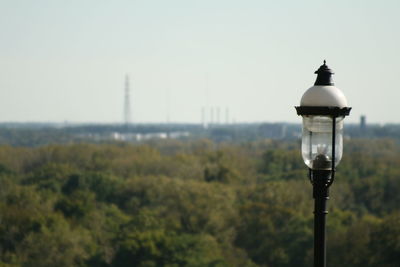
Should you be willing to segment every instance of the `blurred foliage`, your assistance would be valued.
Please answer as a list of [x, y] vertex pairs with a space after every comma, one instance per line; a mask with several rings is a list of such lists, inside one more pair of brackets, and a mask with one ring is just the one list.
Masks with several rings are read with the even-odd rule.
[[[117, 143], [113, 144], [86, 144], [50, 145], [32, 148], [4, 146], [0, 147], [0, 266], [98, 266], [102, 267], [133, 266], [228, 266], [299, 267], [312, 266], [313, 240], [313, 201], [306, 167], [302, 161], [298, 142], [269, 140], [239, 143], [215, 143], [205, 139], [194, 141], [161, 140], [140, 144]], [[391, 139], [346, 141], [343, 161], [339, 166], [335, 181], [331, 188], [330, 213], [327, 220], [328, 258], [329, 266], [378, 267], [400, 266], [400, 145]]]

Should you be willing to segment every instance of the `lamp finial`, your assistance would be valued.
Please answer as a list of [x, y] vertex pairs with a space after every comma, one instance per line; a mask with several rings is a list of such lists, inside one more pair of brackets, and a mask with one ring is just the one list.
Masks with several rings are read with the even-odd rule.
[[334, 85], [332, 78], [332, 76], [334, 73], [326, 64], [326, 60], [324, 60], [324, 64], [320, 66], [320, 68], [314, 73], [318, 75], [314, 85]]

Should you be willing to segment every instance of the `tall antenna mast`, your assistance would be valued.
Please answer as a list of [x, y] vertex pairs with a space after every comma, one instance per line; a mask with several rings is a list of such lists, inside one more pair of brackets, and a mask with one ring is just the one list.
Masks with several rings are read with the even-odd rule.
[[131, 124], [131, 115], [130, 96], [130, 86], [129, 77], [127, 74], [125, 77], [125, 87], [124, 106], [124, 119], [125, 125], [127, 125]]

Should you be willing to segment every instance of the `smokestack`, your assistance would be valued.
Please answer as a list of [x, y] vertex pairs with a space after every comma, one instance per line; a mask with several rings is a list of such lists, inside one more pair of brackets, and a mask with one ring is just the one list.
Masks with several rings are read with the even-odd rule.
[[230, 120], [229, 115], [229, 109], [230, 108], [226, 107], [225, 112], [225, 120], [226, 124], [229, 124], [230, 123], [229, 118]]
[[130, 96], [130, 84], [129, 77], [127, 74], [125, 77], [125, 86], [124, 105], [124, 119], [125, 125], [127, 125], [131, 124], [131, 115]]
[[210, 125], [214, 124], [214, 108], [212, 107], [210, 107]]
[[203, 106], [201, 109], [201, 123], [203, 128], [206, 129], [208, 127], [207, 123], [206, 114], [207, 116], [206, 111], [206, 107]]

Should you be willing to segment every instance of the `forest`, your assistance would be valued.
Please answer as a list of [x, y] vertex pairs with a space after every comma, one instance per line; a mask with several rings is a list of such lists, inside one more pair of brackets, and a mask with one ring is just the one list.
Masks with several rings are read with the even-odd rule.
[[[170, 139], [133, 144], [120, 142], [104, 144], [51, 144], [34, 147], [0, 145], [0, 266], [59, 267], [79, 266], [118, 267], [131, 266], [146, 267], [159, 266], [176, 267], [180, 266], [249, 267], [310, 267], [313, 260], [313, 210], [312, 187], [307, 177], [307, 169], [301, 158], [299, 141], [262, 140], [241, 142], [215, 142], [205, 139], [179, 141]], [[327, 230], [327, 266], [377, 267], [400, 267], [400, 144], [392, 139], [352, 139], [345, 142], [343, 159], [339, 166], [328, 203]]]

